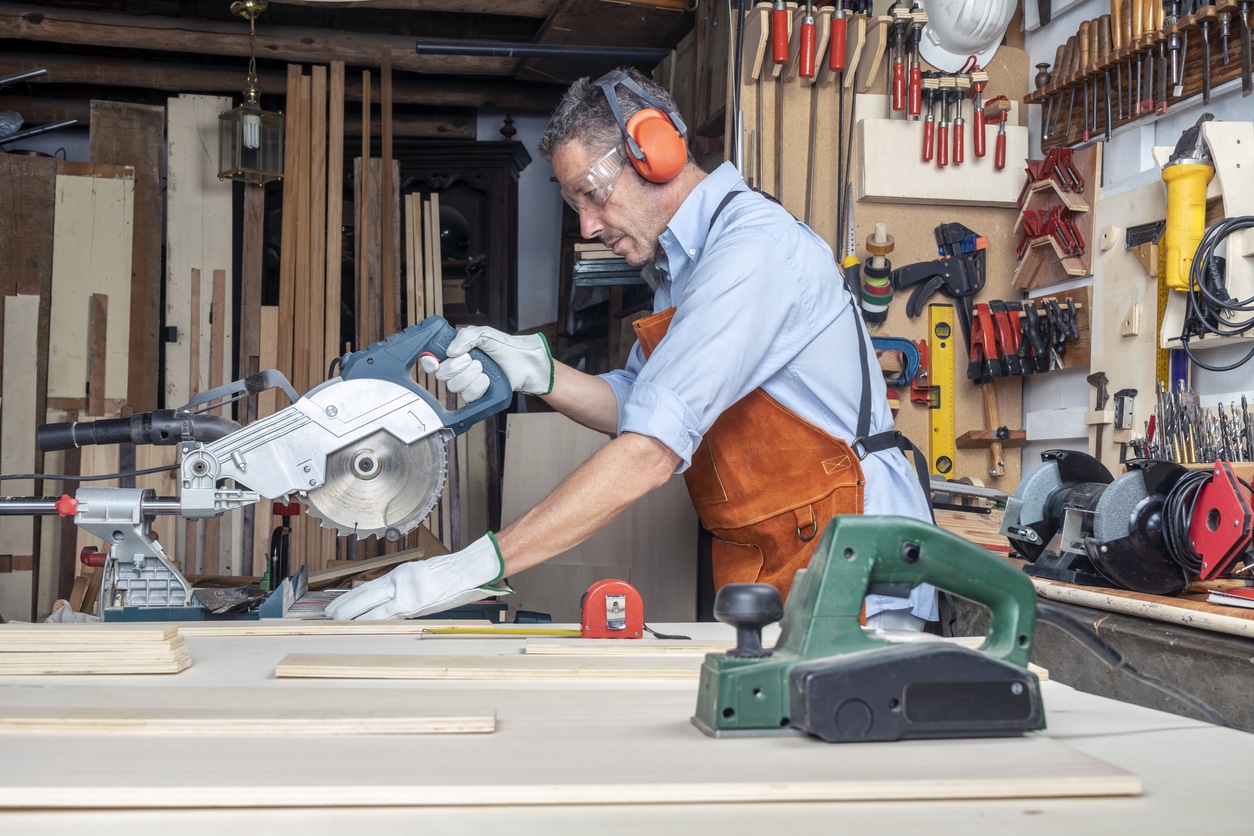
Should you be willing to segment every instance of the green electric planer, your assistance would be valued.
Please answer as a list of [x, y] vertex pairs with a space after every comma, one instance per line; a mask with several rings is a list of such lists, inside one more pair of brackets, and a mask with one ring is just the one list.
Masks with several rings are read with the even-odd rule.
[[[807, 569], [797, 574], [785, 608], [775, 587], [761, 584], [732, 584], [719, 589], [714, 616], [738, 629], [737, 647], [725, 654], [708, 654], [703, 665], [694, 724], [713, 737], [806, 732], [829, 742], [862, 742], [906, 739], [1010, 736], [1045, 728], [1038, 678], [1027, 670], [1036, 616], [1035, 590], [1027, 575], [977, 546], [931, 524], [903, 517], [848, 515], [831, 520]], [[873, 592], [903, 595], [922, 582], [986, 606], [992, 613], [990, 634], [978, 650], [942, 641], [891, 642], [864, 631], [859, 622], [864, 597]], [[773, 650], [761, 649], [761, 628], [781, 618], [781, 635]]]

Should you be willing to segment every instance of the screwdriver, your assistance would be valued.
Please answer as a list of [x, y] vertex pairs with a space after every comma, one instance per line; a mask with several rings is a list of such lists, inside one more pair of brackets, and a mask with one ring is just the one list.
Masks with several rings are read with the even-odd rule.
[[807, 0], [805, 13], [802, 18], [799, 51], [799, 73], [802, 78], [813, 78], [815, 73], [816, 27], [812, 0]]

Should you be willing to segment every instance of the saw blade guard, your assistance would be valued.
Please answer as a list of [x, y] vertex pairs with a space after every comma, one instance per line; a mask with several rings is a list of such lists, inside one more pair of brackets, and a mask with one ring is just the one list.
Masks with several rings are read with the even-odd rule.
[[446, 360], [448, 346], [457, 334], [456, 329], [440, 316], [431, 316], [362, 350], [345, 355], [340, 363], [342, 380], [375, 379], [389, 381], [406, 387], [426, 399], [443, 424], [456, 435], [464, 433], [475, 423], [505, 408], [512, 399], [513, 389], [503, 370], [483, 351], [474, 348], [469, 355], [481, 363], [490, 381], [489, 389], [482, 397], [456, 410], [447, 410], [415, 382], [412, 375], [413, 366], [423, 354], [430, 353], [441, 361]]

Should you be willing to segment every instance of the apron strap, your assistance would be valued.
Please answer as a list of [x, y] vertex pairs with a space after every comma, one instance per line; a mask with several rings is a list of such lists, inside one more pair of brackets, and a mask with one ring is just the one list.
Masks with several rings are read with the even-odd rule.
[[[857, 454], [859, 446], [863, 452], [859, 457], [895, 447], [903, 452], [912, 455], [917, 476], [934, 523], [935, 519], [932, 508], [929, 471], [925, 456], [904, 434], [895, 430], [869, 435], [871, 416], [871, 396], [870, 377], [871, 371], [866, 340], [860, 327], [858, 337], [859, 356], [863, 375], [856, 438], [852, 447]], [[724, 195], [712, 216], [707, 231], [707, 237], [712, 231], [714, 224], [726, 206], [738, 195], [748, 190], [736, 189]], [[853, 290], [846, 284], [856, 323], [860, 315], [860, 309]], [[759, 192], [770, 199], [775, 200], [772, 196]]]

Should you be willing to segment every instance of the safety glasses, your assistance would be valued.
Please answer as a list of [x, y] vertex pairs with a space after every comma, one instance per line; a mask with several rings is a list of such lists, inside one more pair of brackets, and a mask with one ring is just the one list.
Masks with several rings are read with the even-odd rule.
[[561, 190], [561, 195], [569, 206], [577, 212], [586, 211], [602, 206], [607, 202], [626, 163], [626, 154], [621, 144], [617, 144], [594, 162], [580, 175]]

